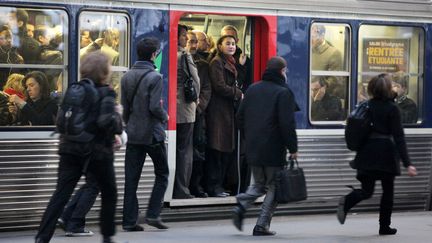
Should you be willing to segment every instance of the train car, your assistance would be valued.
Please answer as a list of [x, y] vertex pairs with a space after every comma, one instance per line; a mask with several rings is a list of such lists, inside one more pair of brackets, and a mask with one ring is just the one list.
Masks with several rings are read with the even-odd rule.
[[[279, 214], [290, 214], [334, 212], [338, 198], [349, 190], [346, 185], [360, 186], [349, 164], [355, 154], [346, 148], [343, 135], [345, 119], [355, 105], [368, 97], [365, 88], [370, 77], [384, 72], [391, 73], [404, 90], [398, 102], [410, 99], [416, 107], [403, 118], [410, 157], [420, 173], [415, 179], [403, 175], [396, 179], [395, 208], [401, 210], [431, 210], [432, 112], [432, 96], [427, 95], [432, 88], [431, 52], [432, 48], [432, 3], [428, 0], [333, 0], [321, 1], [267, 0], [229, 0], [211, 1], [155, 0], [80, 1], [29, 0], [25, 1], [2, 0], [0, 4], [0, 105], [0, 231], [19, 230], [38, 227], [41, 215], [55, 187], [58, 158], [57, 152], [58, 138], [53, 124], [11, 116], [8, 109], [7, 81], [14, 75], [19, 78], [31, 71], [42, 71], [47, 75], [51, 97], [60, 100], [62, 94], [72, 82], [79, 80], [79, 59], [96, 43], [113, 61], [113, 75], [110, 83], [118, 93], [121, 77], [137, 59], [135, 46], [138, 40], [149, 35], [161, 39], [162, 47], [155, 63], [164, 78], [163, 104], [170, 117], [166, 129], [170, 175], [163, 216], [167, 220], [191, 220], [209, 218], [227, 218], [236, 198], [172, 199], [176, 161], [177, 26], [182, 23], [204, 31], [217, 40], [221, 29], [224, 25], [234, 25], [239, 31], [239, 46], [251, 60], [250, 74], [254, 82], [259, 81], [269, 57], [279, 55], [288, 61], [287, 82], [293, 90], [300, 109], [296, 116], [299, 145], [299, 162], [305, 171], [308, 189], [308, 200], [280, 206]], [[147, 158], [137, 192], [141, 209], [145, 210], [154, 179], [152, 162]], [[119, 196], [117, 213], [120, 219], [124, 184], [124, 147], [116, 153], [115, 164]], [[324, 96], [322, 87], [326, 87], [327, 96], [331, 96], [336, 105], [328, 109], [315, 106], [320, 96]], [[361, 203], [357, 211], [376, 210], [379, 198], [375, 195], [372, 200]], [[98, 201], [88, 217], [94, 220], [100, 207]], [[43, 50], [35, 55], [33, 45]]]

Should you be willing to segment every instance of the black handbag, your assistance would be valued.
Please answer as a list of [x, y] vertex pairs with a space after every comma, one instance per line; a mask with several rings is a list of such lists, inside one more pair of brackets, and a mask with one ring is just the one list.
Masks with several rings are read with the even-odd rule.
[[182, 54], [184, 55], [182, 56], [187, 69], [187, 76], [183, 83], [184, 89], [185, 102], [190, 103], [197, 101], [198, 97], [196, 90], [193, 84], [194, 81], [190, 72], [189, 65], [187, 61], [187, 56], [186, 54]]
[[279, 203], [285, 203], [299, 201], [307, 199], [307, 193], [305, 175], [304, 177], [303, 169], [298, 166], [298, 162], [294, 159], [290, 159], [290, 161], [285, 165], [284, 169], [276, 173], [275, 181], [276, 183], [275, 200]]

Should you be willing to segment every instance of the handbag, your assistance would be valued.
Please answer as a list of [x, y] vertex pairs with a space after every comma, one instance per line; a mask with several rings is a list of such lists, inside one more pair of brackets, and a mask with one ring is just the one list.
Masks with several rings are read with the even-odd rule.
[[183, 59], [187, 69], [187, 76], [183, 83], [184, 89], [185, 102], [190, 103], [197, 101], [198, 97], [196, 90], [193, 84], [194, 81], [190, 72], [189, 65], [187, 61], [187, 55], [185, 54], [184, 53], [182, 57]]
[[299, 167], [297, 159], [290, 159], [287, 163], [282, 170], [276, 173], [275, 182], [276, 182], [275, 199], [278, 203], [285, 203], [299, 201], [307, 199], [307, 195], [306, 182], [304, 174], [303, 169]]

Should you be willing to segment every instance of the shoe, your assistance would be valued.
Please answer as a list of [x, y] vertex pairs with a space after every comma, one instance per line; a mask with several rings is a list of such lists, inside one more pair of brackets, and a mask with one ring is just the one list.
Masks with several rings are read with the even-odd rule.
[[123, 227], [123, 230], [127, 232], [133, 232], [140, 231], [144, 231], [144, 228], [143, 227], [139, 225], [134, 225], [136, 226], [128, 227]]
[[253, 236], [271, 236], [276, 234], [276, 232], [274, 231], [270, 231], [267, 229], [261, 226], [256, 225], [253, 230]]
[[83, 229], [82, 231], [73, 231], [75, 232], [69, 231], [65, 232], [65, 236], [72, 237], [79, 237], [83, 236], [81, 237], [88, 236], [93, 236], [94, 234], [93, 232], [87, 229]]
[[395, 228], [391, 228], [388, 226], [381, 226], [379, 230], [379, 235], [395, 235], [397, 231], [397, 229]]
[[115, 243], [112, 239], [111, 237], [103, 237], [103, 239], [102, 243]]
[[198, 193], [194, 194], [195, 197], [200, 198], [207, 198], [208, 196], [209, 195], [205, 192], [201, 192], [203, 191], [199, 192], [196, 192]]
[[66, 231], [66, 225], [63, 219], [61, 218], [60, 217], [57, 221], [57, 225], [63, 230]]
[[163, 223], [161, 219], [159, 218], [153, 219], [155, 218], [145, 218], [145, 222], [149, 225], [159, 229], [168, 229], [169, 227]]
[[345, 204], [346, 198], [347, 197], [343, 196], [339, 199], [338, 209], [337, 207], [337, 218], [340, 223], [340, 224], [344, 224], [344, 223], [346, 219], [347, 212], [345, 212]]
[[236, 228], [240, 231], [243, 231], [243, 227], [242, 229], [244, 217], [245, 212], [244, 208], [240, 205], [239, 205], [235, 207], [234, 206], [233, 213], [233, 223]]

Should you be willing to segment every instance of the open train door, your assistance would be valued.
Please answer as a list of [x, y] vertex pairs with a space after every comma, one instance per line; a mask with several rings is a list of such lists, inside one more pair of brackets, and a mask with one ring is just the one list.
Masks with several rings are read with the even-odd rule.
[[[169, 54], [169, 69], [168, 112], [169, 116], [168, 129], [168, 157], [170, 172], [169, 184], [165, 198], [165, 202], [170, 202], [170, 206], [191, 206], [188, 200], [172, 200], [173, 185], [174, 181], [176, 164], [176, 143], [177, 81], [177, 62], [178, 24], [183, 24], [204, 32], [213, 38], [215, 43], [220, 36], [220, 31], [224, 25], [234, 25], [238, 30], [238, 36], [239, 40], [237, 44], [250, 59], [251, 63], [249, 74], [251, 78], [249, 82], [255, 82], [260, 80], [264, 71], [268, 59], [276, 54], [277, 32], [277, 16], [263, 15], [231, 14], [212, 12], [170, 11]], [[210, 199], [203, 199], [203, 204], [212, 204]], [[222, 203], [220, 199], [216, 203], [218, 204]], [[194, 206], [198, 203], [194, 200]], [[233, 200], [226, 200], [229, 203]]]

